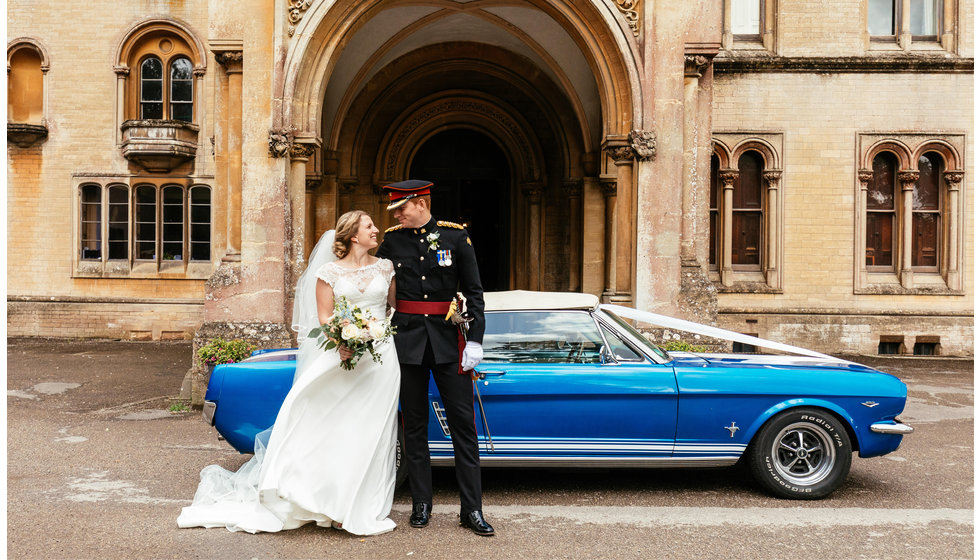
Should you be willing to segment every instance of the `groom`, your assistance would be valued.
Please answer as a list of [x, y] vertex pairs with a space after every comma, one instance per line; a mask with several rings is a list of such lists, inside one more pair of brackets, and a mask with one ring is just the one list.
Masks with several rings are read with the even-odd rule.
[[[431, 215], [430, 181], [411, 180], [382, 186], [390, 198], [389, 209], [400, 224], [387, 230], [376, 256], [391, 260], [395, 268], [397, 309], [392, 321], [397, 330], [394, 338], [402, 373], [400, 397], [405, 437], [405, 457], [413, 502], [410, 526], [427, 527], [432, 509], [432, 482], [427, 434], [429, 411], [428, 385], [431, 372], [443, 401], [453, 444], [457, 480], [460, 491], [460, 524], [481, 536], [492, 536], [495, 530], [483, 517], [480, 467], [473, 401], [472, 369], [483, 359], [482, 342], [485, 327], [483, 293], [474, 250], [466, 230], [459, 224], [434, 220]], [[458, 291], [465, 295], [468, 312], [473, 315], [465, 345], [457, 327], [447, 319], [450, 302]]]

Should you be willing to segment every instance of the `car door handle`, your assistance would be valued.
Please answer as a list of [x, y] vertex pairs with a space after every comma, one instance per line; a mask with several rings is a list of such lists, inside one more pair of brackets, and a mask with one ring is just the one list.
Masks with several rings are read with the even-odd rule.
[[476, 370], [477, 378], [482, 380], [489, 376], [501, 376], [505, 375], [506, 371], [496, 370], [482, 370], [484, 371]]

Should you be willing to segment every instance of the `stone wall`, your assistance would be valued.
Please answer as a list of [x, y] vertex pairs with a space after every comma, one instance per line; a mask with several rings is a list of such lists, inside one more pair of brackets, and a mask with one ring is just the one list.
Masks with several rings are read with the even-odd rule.
[[51, 336], [77, 338], [110, 338], [128, 340], [191, 340], [203, 320], [203, 301], [144, 300], [137, 302], [113, 301], [107, 298], [91, 299], [52, 297], [47, 299], [10, 297], [7, 304], [7, 336]]

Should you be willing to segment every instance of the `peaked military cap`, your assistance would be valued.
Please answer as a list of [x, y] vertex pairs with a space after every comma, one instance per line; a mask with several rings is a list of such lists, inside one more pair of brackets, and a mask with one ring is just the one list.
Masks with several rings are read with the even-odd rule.
[[411, 199], [420, 196], [428, 195], [433, 185], [432, 181], [418, 180], [408, 180], [381, 186], [383, 191], [388, 192], [390, 199], [390, 203], [386, 209], [393, 210], [401, 206]]

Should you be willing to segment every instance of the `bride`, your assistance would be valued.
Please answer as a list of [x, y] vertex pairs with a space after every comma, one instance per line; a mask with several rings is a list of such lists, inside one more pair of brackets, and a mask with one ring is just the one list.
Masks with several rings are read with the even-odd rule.
[[192, 505], [184, 508], [178, 519], [178, 527], [226, 527], [229, 531], [271, 532], [295, 528], [312, 521], [323, 527], [333, 526], [361, 536], [393, 531], [395, 523], [387, 517], [391, 509], [395, 483], [396, 423], [400, 376], [395, 348], [390, 339], [376, 346], [382, 360], [377, 364], [365, 353], [350, 372], [340, 367], [340, 360], [350, 358], [350, 351], [341, 345], [338, 351], [322, 351], [313, 340], [303, 336], [332, 316], [335, 298], [345, 296], [351, 303], [377, 317], [385, 317], [386, 305], [393, 305], [395, 290], [392, 261], [370, 256], [367, 251], [377, 246], [378, 230], [366, 213], [357, 209], [340, 216], [335, 232], [329, 231], [320, 239], [296, 288], [292, 326], [299, 337], [296, 374], [273, 427], [257, 435], [255, 455], [234, 474], [214, 464], [204, 468]]

